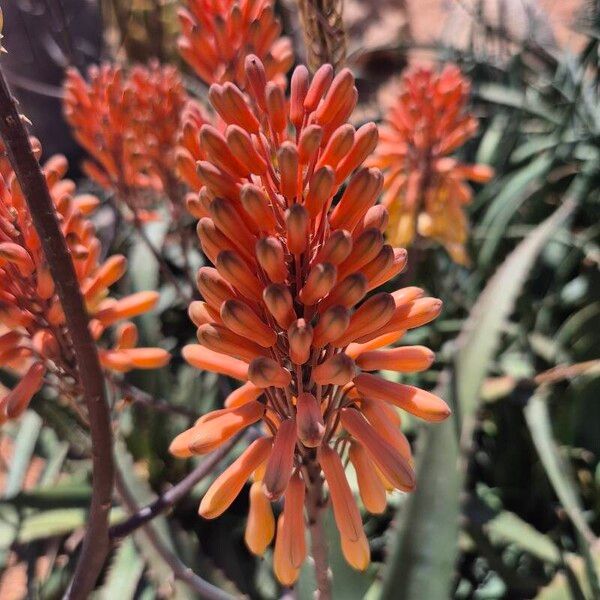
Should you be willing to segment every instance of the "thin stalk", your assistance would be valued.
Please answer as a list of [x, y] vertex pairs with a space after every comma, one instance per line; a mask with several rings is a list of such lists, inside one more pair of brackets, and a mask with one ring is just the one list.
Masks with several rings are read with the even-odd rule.
[[206, 457], [204, 461], [199, 465], [177, 484], [149, 504], [139, 509], [125, 521], [112, 526], [109, 530], [109, 536], [113, 540], [125, 537], [146, 524], [157, 516], [168, 510], [191, 491], [199, 482], [212, 473], [217, 464], [224, 458], [241, 438], [244, 434], [239, 434], [215, 451]]
[[4, 141], [9, 158], [28, 206], [56, 287], [57, 293], [64, 311], [67, 326], [71, 339], [84, 399], [87, 408], [92, 446], [92, 496], [87, 529], [73, 579], [64, 597], [71, 599], [87, 598], [93, 589], [109, 550], [108, 525], [108, 516], [111, 505], [114, 477], [110, 413], [105, 394], [103, 373], [100, 365], [96, 346], [88, 328], [88, 317], [71, 257], [57, 219], [54, 205], [43, 174], [32, 150], [27, 132], [22, 122], [3, 75], [0, 70], [0, 135]]

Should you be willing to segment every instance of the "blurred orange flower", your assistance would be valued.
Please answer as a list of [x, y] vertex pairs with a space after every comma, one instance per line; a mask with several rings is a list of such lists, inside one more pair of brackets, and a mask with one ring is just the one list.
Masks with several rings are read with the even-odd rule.
[[65, 86], [64, 111], [77, 140], [93, 159], [84, 162], [84, 170], [88, 176], [102, 187], [114, 193], [117, 199], [143, 219], [153, 217], [147, 212], [162, 198], [169, 199], [172, 205], [180, 203], [181, 191], [175, 172], [175, 152], [182, 112], [188, 100], [176, 68], [151, 63], [148, 67], [136, 66], [127, 74], [117, 66], [105, 65], [90, 68], [87, 83], [75, 68], [68, 71]]
[[391, 243], [406, 246], [411, 244], [416, 234], [436, 240], [444, 246], [454, 261], [464, 265], [469, 262], [465, 247], [470, 226], [462, 208], [472, 200], [472, 191], [466, 180], [485, 183], [494, 175], [492, 169], [485, 165], [467, 165], [449, 156], [475, 134], [478, 126], [476, 118], [469, 113], [467, 106], [471, 85], [455, 65], [448, 65], [438, 74], [427, 68], [413, 68], [403, 75], [397, 98], [387, 114], [380, 135], [380, 142], [370, 164], [383, 170], [385, 178], [383, 204], [388, 208], [390, 219], [386, 234]]
[[[75, 400], [79, 395], [79, 385], [74, 356], [62, 308], [41, 245], [19, 185], [6, 160], [2, 160], [0, 182], [0, 329], [0, 367], [16, 368], [23, 375], [16, 387], [0, 400], [0, 423], [18, 416], [25, 410], [32, 397], [40, 388], [44, 379], [56, 387], [65, 398]], [[110, 297], [108, 288], [122, 277], [126, 270], [126, 258], [116, 254], [101, 261], [101, 247], [92, 222], [85, 217], [99, 204], [96, 197], [86, 194], [75, 195], [75, 184], [64, 177], [67, 170], [67, 160], [62, 156], [55, 156], [44, 164], [43, 170], [75, 268], [90, 317], [90, 328], [95, 339], [99, 340], [114, 323], [121, 322], [114, 334], [112, 348], [99, 348], [101, 363], [105, 368], [121, 372], [136, 368], [158, 368], [169, 361], [169, 354], [161, 348], [136, 348], [137, 330], [134, 324], [124, 320], [151, 310], [159, 299], [156, 292], [141, 292], [118, 300]]]
[[[334, 77], [332, 66], [323, 65], [311, 79], [303, 65], [293, 72], [289, 102], [278, 84], [268, 81], [263, 63], [253, 55], [246, 58], [247, 95], [232, 83], [212, 85], [209, 95], [213, 106], [226, 125], [223, 133], [208, 124], [201, 126], [199, 144], [207, 157], [196, 168], [202, 185], [193, 207], [202, 249], [216, 267], [201, 267], [196, 282], [204, 300], [191, 303], [189, 310], [200, 343], [184, 347], [183, 356], [193, 366], [237, 378], [245, 383], [226, 398], [225, 408], [207, 414], [172, 441], [171, 452], [180, 458], [209, 452], [246, 427], [261, 421], [265, 430], [211, 486], [199, 506], [202, 517], [216, 518], [228, 508], [249, 478], [253, 480], [245, 542], [253, 553], [262, 554], [276, 533], [273, 569], [283, 585], [295, 582], [306, 554], [304, 504], [324, 472], [345, 557], [358, 570], [369, 564], [369, 548], [357, 507], [345, 475], [341, 457], [349, 456], [357, 473], [363, 506], [377, 513], [384, 509], [386, 489], [411, 490], [415, 485], [410, 446], [401, 431], [397, 407], [432, 422], [444, 419], [451, 413], [443, 400], [415, 387], [384, 380], [372, 372], [381, 369], [409, 372], [427, 369], [434, 355], [424, 347], [382, 348], [399, 340], [408, 329], [428, 323], [440, 313], [441, 303], [413, 287], [365, 296], [403, 271], [407, 251], [385, 244], [382, 234], [388, 221], [386, 208], [375, 204], [384, 182], [380, 170], [360, 167], [377, 145], [377, 126], [369, 122], [357, 130], [347, 122], [358, 100], [353, 76], [347, 68]], [[270, 502], [284, 498], [284, 509], [276, 525]]]
[[232, 81], [243, 88], [245, 84], [244, 59], [250, 53], [258, 55], [264, 64], [268, 79], [284, 84], [286, 73], [293, 64], [293, 53], [290, 40], [286, 37], [281, 37], [281, 26], [274, 13], [273, 0], [184, 0], [185, 8], [180, 9], [179, 16], [182, 33], [179, 40], [180, 54], [200, 78], [208, 84]]

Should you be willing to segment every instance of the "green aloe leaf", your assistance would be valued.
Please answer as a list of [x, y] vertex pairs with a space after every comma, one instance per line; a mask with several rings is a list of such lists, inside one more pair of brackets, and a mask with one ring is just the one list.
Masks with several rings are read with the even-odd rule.
[[480, 401], [479, 392], [500, 339], [501, 333], [537, 257], [555, 231], [571, 216], [576, 204], [569, 201], [532, 231], [512, 252], [498, 270], [479, 297], [457, 340], [457, 355], [447, 383], [442, 384], [436, 392], [446, 399], [453, 408], [458, 423], [451, 421], [427, 427], [422, 434], [417, 456], [417, 489], [408, 499], [398, 516], [400, 524], [383, 582], [381, 599], [400, 599], [445, 598], [450, 597], [458, 539], [458, 523], [460, 512], [459, 494], [463, 486], [464, 470], [458, 468], [459, 450], [456, 431], [458, 425], [469, 440], [470, 424]]
[[404, 507], [400, 510], [398, 531], [385, 574], [381, 595], [382, 600], [414, 600], [426, 598], [448, 598], [452, 581], [457, 550], [460, 481], [456, 468], [456, 459], [458, 455], [456, 432], [451, 420], [437, 425], [428, 426], [421, 437], [417, 465], [417, 489], [408, 498]]
[[485, 239], [480, 251], [478, 260], [479, 264], [485, 267], [489, 266], [510, 222], [522, 205], [545, 185], [546, 177], [554, 161], [550, 154], [542, 154], [514, 174], [503, 180], [501, 190], [490, 205], [480, 227], [481, 234]]
[[551, 237], [573, 214], [576, 204], [567, 200], [557, 211], [533, 230], [511, 253], [490, 280], [472, 308], [470, 314], [456, 343], [458, 350], [455, 362], [456, 391], [463, 423], [473, 415], [479, 401], [479, 391], [500, 339], [502, 329], [511, 312], [532, 267], [536, 259]]
[[589, 586], [600, 596], [600, 584], [598, 578], [598, 569], [592, 557], [592, 546], [597, 543], [597, 539], [587, 523], [583, 514], [583, 509], [569, 465], [562, 457], [554, 440], [552, 430], [552, 426], [547, 404], [547, 400], [549, 392], [546, 387], [540, 387], [529, 400], [524, 410], [526, 421], [541, 462], [561, 504], [578, 533], [579, 548], [586, 561]]
[[106, 581], [97, 595], [99, 600], [113, 600], [117, 598], [124, 600], [133, 600], [138, 585], [143, 573], [145, 566], [144, 561], [139, 554], [132, 539], [128, 538], [121, 543], [112, 561], [107, 574]]
[[34, 411], [27, 411], [21, 419], [15, 442], [13, 454], [4, 492], [4, 497], [9, 498], [17, 494], [21, 491], [35, 448], [42, 426], [42, 420]]
[[476, 496], [471, 496], [464, 507], [464, 512], [470, 526], [480, 528], [492, 544], [500, 546], [511, 544], [526, 552], [551, 565], [557, 566], [562, 563], [561, 551], [550, 537], [540, 532], [513, 512], [507, 510], [495, 509], [483, 500]]
[[[88, 516], [88, 511], [83, 508], [67, 508], [63, 509], [54, 509], [35, 513], [26, 517], [19, 523], [15, 525], [17, 532], [17, 541], [24, 544], [43, 539], [68, 534], [77, 529], [85, 526]], [[123, 518], [123, 511], [117, 507], [110, 512], [110, 522], [113, 523]]]

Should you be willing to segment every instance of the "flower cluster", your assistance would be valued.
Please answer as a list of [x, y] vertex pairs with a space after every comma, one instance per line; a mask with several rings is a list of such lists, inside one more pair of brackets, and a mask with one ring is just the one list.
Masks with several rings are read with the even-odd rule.
[[175, 151], [182, 112], [188, 100], [178, 73], [173, 67], [162, 67], [152, 62], [148, 68], [136, 66], [127, 75], [118, 67], [107, 65], [90, 68], [88, 84], [76, 69], [69, 69], [66, 80], [64, 104], [66, 117], [72, 127], [77, 140], [93, 159], [85, 162], [84, 169], [87, 175], [102, 187], [110, 191], [140, 218], [150, 217], [147, 210], [156, 204], [158, 198], [165, 197], [176, 205], [180, 194], [178, 181], [175, 175]]
[[[200, 515], [211, 519], [223, 514], [249, 478], [253, 478], [245, 539], [251, 552], [262, 555], [277, 531], [274, 554], [274, 573], [283, 584], [294, 583], [306, 554], [304, 509], [325, 477], [346, 560], [357, 569], [365, 569], [371, 558], [359, 511], [344, 472], [343, 460], [348, 457], [356, 471], [363, 506], [374, 514], [384, 510], [387, 489], [411, 490], [415, 485], [410, 446], [401, 431], [397, 407], [432, 422], [447, 418], [449, 407], [434, 395], [411, 386], [385, 380], [372, 372], [382, 369], [404, 373], [426, 369], [434, 359], [431, 351], [419, 345], [382, 349], [398, 341], [407, 330], [427, 323], [439, 314], [442, 303], [415, 287], [367, 295], [403, 270], [407, 251], [386, 244], [382, 235], [388, 223], [387, 210], [376, 202], [384, 181], [378, 169], [360, 167], [377, 145], [377, 128], [373, 122], [356, 129], [347, 122], [358, 100], [353, 76], [346, 68], [334, 77], [332, 66], [324, 64], [311, 79], [303, 65], [293, 72], [289, 102], [278, 85], [269, 81], [261, 60], [251, 55], [246, 58], [247, 95], [231, 83], [212, 85], [209, 95], [213, 106], [226, 125], [223, 133], [208, 124], [201, 128], [199, 143], [208, 158], [198, 163], [198, 175], [203, 185], [194, 205], [202, 249], [216, 267], [201, 267], [196, 282], [204, 300], [191, 303], [189, 311], [200, 343], [184, 347], [184, 357], [193, 366], [230, 376], [245, 382], [225, 400], [225, 408], [207, 414], [173, 440], [170, 451], [181, 458], [209, 452], [247, 426], [261, 421], [265, 430], [211, 486], [200, 503]], [[276, 524], [271, 503], [284, 498], [283, 510]]]
[[185, 5], [179, 12], [182, 33], [179, 40], [180, 54], [200, 78], [209, 84], [231, 81], [243, 88], [245, 80], [244, 67], [244, 58], [251, 53], [258, 55], [264, 63], [268, 78], [282, 85], [285, 80], [285, 74], [293, 64], [293, 54], [290, 40], [286, 37], [281, 37], [281, 26], [274, 13], [273, 0], [186, 0]]
[[438, 74], [426, 68], [411, 69], [403, 76], [399, 95], [387, 114], [385, 124], [381, 129], [379, 146], [370, 164], [383, 170], [385, 176], [383, 202], [388, 209], [390, 217], [387, 233], [388, 238], [392, 243], [406, 246], [412, 242], [416, 234], [436, 240], [444, 246], [454, 261], [463, 264], [469, 263], [464, 244], [468, 238], [469, 224], [462, 207], [471, 202], [472, 191], [466, 180], [485, 183], [493, 176], [492, 170], [487, 165], [466, 165], [449, 156], [477, 132], [477, 120], [466, 110], [471, 86], [456, 66], [448, 65]]
[[[24, 374], [15, 388], [0, 400], [0, 423], [18, 416], [24, 411], [35, 392], [39, 390], [45, 377], [58, 388], [65, 398], [75, 400], [80, 392], [75, 359], [60, 301], [36, 231], [19, 185], [4, 159], [0, 168], [8, 177], [0, 176], [0, 328], [0, 367], [13, 367]], [[136, 348], [137, 328], [127, 319], [151, 310], [159, 299], [156, 292], [141, 292], [117, 300], [108, 296], [108, 288], [122, 277], [126, 269], [126, 259], [118, 254], [101, 261], [101, 246], [92, 223], [86, 217], [98, 204], [97, 197], [85, 194], [76, 196], [74, 182], [63, 178], [67, 169], [66, 158], [56, 155], [46, 163], [43, 170], [73, 262], [90, 318], [90, 328], [95, 339], [99, 340], [113, 324], [120, 323], [113, 336], [113, 346], [108, 349], [99, 349], [101, 363], [107, 369], [124, 372], [134, 368], [155, 368], [165, 365], [169, 359], [168, 353], [160, 348]]]

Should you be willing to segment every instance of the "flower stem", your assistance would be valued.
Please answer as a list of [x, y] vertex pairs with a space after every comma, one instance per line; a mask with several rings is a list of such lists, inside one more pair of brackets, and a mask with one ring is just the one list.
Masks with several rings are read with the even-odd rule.
[[89, 597], [109, 551], [108, 516], [111, 507], [114, 475], [111, 422], [104, 387], [104, 376], [100, 365], [96, 346], [88, 328], [88, 319], [79, 284], [71, 257], [57, 219], [56, 212], [45, 178], [33, 153], [27, 132], [22, 122], [3, 75], [0, 71], [0, 134], [5, 144], [8, 156], [24, 196], [53, 278], [56, 284], [57, 293], [65, 315], [67, 327], [72, 344], [85, 403], [87, 408], [92, 445], [92, 496], [87, 529], [73, 579], [65, 597], [69, 599], [81, 599]]
[[317, 587], [315, 595], [315, 600], [330, 600], [332, 596], [331, 585], [331, 575], [329, 567], [327, 541], [323, 521], [323, 510], [326, 505], [323, 496], [323, 481], [318, 464], [314, 461], [308, 465], [308, 491], [306, 499], [306, 504], [311, 542], [311, 552], [314, 563]]

